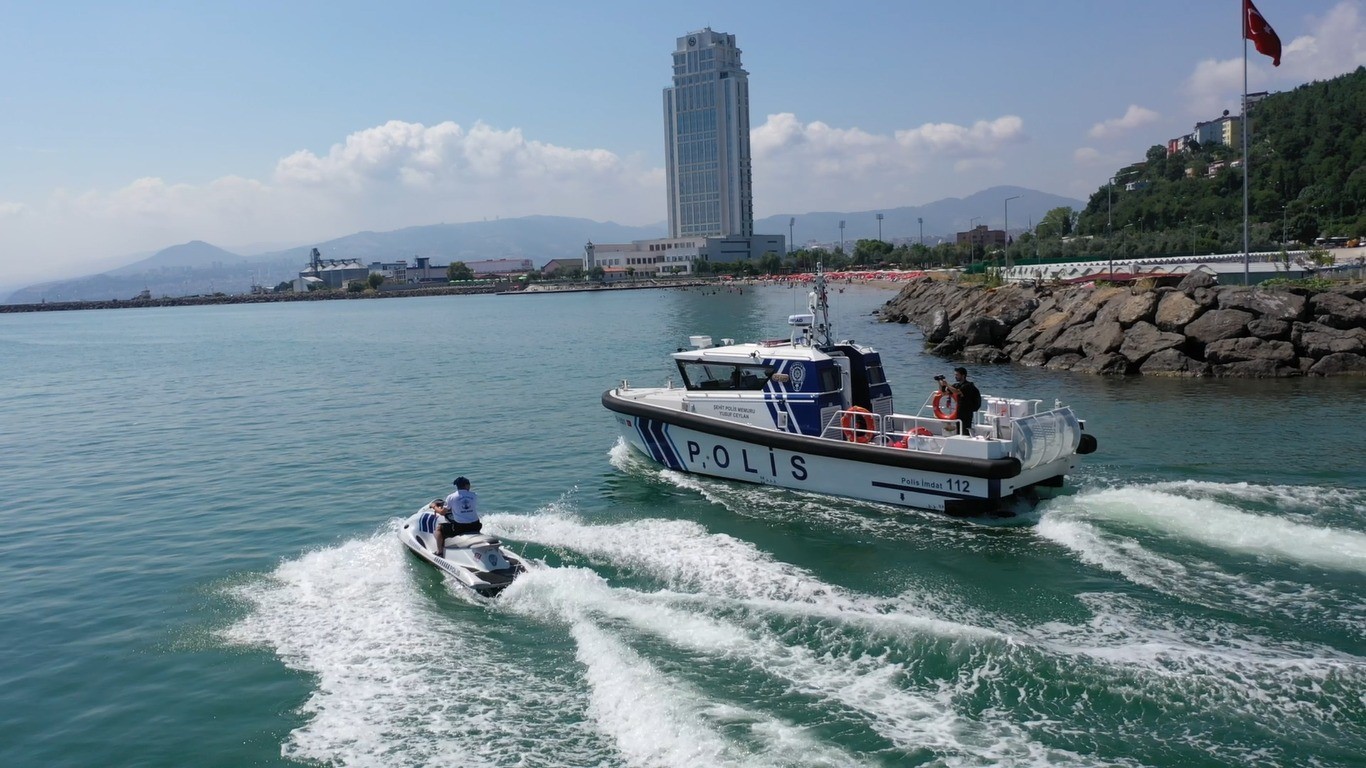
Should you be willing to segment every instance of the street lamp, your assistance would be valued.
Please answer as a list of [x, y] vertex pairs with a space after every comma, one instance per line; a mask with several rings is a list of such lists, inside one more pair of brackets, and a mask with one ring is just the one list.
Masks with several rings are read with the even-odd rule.
[[923, 217], [918, 217], [917, 219], [919, 227], [919, 243], [922, 248], [923, 246]]
[[878, 239], [881, 243], [882, 239], [882, 222], [885, 216], [881, 213], [876, 213], [876, 219], [878, 223]]
[[1003, 228], [1005, 239], [1004, 249], [1005, 253], [1004, 263], [1007, 270], [1010, 266], [1009, 255], [1008, 212], [1008, 205], [1011, 200], [1018, 199], [1021, 195], [1014, 195], [1006, 198], [1004, 202], [1004, 228]]
[[844, 220], [839, 220], [840, 240], [840, 252], [843, 256], [844, 250], [844, 232], [846, 224]]
[[793, 252], [794, 248], [793, 239], [793, 229], [795, 222], [795, 217], [790, 217], [789, 224], [789, 253]]

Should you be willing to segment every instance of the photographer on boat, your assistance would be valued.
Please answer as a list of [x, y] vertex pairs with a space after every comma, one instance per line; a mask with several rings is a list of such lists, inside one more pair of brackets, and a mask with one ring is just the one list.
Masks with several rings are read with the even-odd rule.
[[[943, 375], [934, 376], [940, 391], [952, 394], [956, 403], [954, 413], [946, 418], [956, 418], [959, 423], [959, 435], [970, 436], [975, 412], [981, 407], [982, 401], [980, 392], [974, 383], [968, 380], [967, 368], [961, 367], [954, 368], [954, 383], [950, 384]], [[938, 406], [935, 414], [939, 413]]]

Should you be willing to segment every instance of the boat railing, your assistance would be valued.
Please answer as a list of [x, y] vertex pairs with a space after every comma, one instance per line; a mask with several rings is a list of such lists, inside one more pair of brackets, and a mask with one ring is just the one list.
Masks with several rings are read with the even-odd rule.
[[946, 438], [957, 434], [958, 425], [956, 421], [896, 413], [884, 415], [862, 409], [843, 409], [832, 412], [822, 431], [821, 438], [935, 453], [944, 452]]

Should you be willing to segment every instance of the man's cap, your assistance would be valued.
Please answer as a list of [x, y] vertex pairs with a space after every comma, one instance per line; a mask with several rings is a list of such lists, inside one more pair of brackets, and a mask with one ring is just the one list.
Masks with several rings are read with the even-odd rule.
[[457, 488], [468, 488], [470, 484], [469, 480], [463, 476], [460, 476], [455, 479], [453, 483]]
[[953, 369], [955, 373], [961, 373], [965, 375], [967, 374], [967, 369], [963, 367], [957, 367]]

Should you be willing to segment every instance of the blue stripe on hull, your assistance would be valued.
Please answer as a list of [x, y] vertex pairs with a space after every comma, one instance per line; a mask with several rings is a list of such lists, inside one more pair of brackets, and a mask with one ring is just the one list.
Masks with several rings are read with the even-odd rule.
[[640, 417], [636, 417], [635, 426], [638, 434], [652, 459], [671, 469], [678, 470], [683, 469], [683, 465], [676, 451], [670, 442], [667, 433], [667, 424], [661, 421]]

